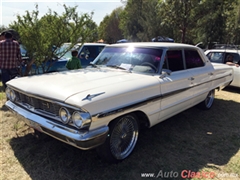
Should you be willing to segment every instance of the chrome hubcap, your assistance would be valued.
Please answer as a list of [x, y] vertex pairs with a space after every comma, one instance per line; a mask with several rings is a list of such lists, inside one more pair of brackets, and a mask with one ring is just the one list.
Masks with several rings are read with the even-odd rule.
[[206, 107], [209, 107], [207, 108], [211, 107], [212, 104], [214, 100], [214, 91], [213, 91], [209, 92], [209, 93], [206, 99], [205, 104], [206, 102]]
[[110, 140], [110, 148], [113, 156], [117, 159], [123, 159], [127, 157], [132, 151], [134, 148], [138, 138], [138, 126], [136, 121], [134, 117], [129, 115], [128, 115], [119, 120], [117, 124], [115, 126], [112, 132]]

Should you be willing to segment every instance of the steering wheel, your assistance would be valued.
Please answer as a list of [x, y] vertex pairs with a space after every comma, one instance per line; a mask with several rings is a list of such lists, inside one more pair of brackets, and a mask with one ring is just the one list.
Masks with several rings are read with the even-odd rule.
[[151, 63], [147, 62], [144, 62], [140, 65], [144, 66], [148, 66], [152, 68], [155, 72], [157, 72], [157, 68]]

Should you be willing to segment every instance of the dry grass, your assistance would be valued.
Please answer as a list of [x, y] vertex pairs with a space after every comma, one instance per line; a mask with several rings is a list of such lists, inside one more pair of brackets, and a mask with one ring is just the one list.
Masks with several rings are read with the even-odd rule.
[[[30, 179], [37, 180], [50, 179], [55, 180], [84, 180], [101, 179], [122, 180], [131, 179], [135, 180], [142, 179], [155, 179], [157, 178], [141, 178], [141, 173], [153, 173], [158, 174], [160, 171], [165, 172], [177, 172], [179, 175], [177, 178], [165, 178], [168, 179], [181, 179], [179, 174], [184, 170], [190, 170], [193, 172], [214, 172], [217, 176], [213, 179], [234, 180], [240, 179], [240, 153], [239, 149], [240, 145], [240, 89], [234, 88], [226, 88], [224, 91], [216, 92], [216, 97], [213, 108], [206, 112], [194, 107], [150, 129], [144, 130], [141, 132], [139, 141], [133, 153], [129, 158], [118, 164], [108, 164], [100, 160], [97, 156], [95, 150], [83, 151], [58, 141], [52, 138], [40, 140], [33, 136], [33, 130], [14, 118], [10, 112], [4, 107], [5, 97], [1, 94], [1, 132], [0, 136], [1, 140], [0, 152], [1, 179], [8, 180], [26, 180]], [[239, 177], [232, 177], [237, 174]], [[194, 178], [197, 179], [207, 179], [205, 178]], [[156, 179], [162, 179], [161, 176]]]

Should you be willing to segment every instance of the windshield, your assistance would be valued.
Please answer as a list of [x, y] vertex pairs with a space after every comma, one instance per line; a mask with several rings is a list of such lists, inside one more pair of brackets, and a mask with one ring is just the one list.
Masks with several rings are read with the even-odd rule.
[[129, 70], [133, 72], [148, 73], [157, 73], [159, 69], [159, 66], [162, 54], [162, 49], [147, 48], [130, 46], [128, 47], [106, 47], [101, 53], [95, 60], [93, 64], [97, 65], [106, 66], [111, 68], [115, 68]]
[[[72, 57], [71, 52], [73, 50], [79, 50], [81, 46], [80, 44], [75, 44], [77, 45], [73, 45], [75, 46], [70, 50], [66, 52], [63, 56], [63, 58], [70, 59]], [[68, 43], [64, 43], [61, 47], [57, 49], [57, 54], [62, 55], [60, 54], [64, 52], [69, 48], [70, 44]]]

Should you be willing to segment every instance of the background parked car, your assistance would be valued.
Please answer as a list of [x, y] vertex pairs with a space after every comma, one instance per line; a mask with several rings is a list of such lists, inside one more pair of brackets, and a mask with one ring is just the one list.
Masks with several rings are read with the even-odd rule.
[[[99, 43], [84, 43], [82, 46], [80, 42], [73, 47], [73, 49], [78, 49], [78, 56], [81, 62], [82, 68], [84, 68], [88, 66], [98, 55], [103, 49], [107, 44]], [[47, 67], [51, 64], [52, 64], [48, 72], [58, 72], [68, 70], [66, 67], [66, 64], [68, 60], [72, 57], [71, 52], [72, 51], [69, 51], [65, 54], [60, 59], [56, 60], [50, 60], [44, 65]], [[43, 72], [43, 70], [41, 66], [32, 65], [32, 66], [31, 70], [29, 74], [33, 75], [36, 74], [42, 74]], [[60, 52], [64, 51], [66, 49], [70, 46], [70, 43], [65, 43], [57, 50]], [[24, 72], [26, 67], [23, 67], [23, 72]]]
[[[216, 63], [226, 63], [226, 58], [227, 60], [228, 55], [232, 55], [233, 57], [233, 62], [236, 63], [240, 64], [240, 49], [235, 45], [231, 45], [217, 44], [214, 49], [210, 49], [205, 51], [205, 53], [211, 62]], [[238, 67], [232, 66], [234, 70], [234, 78], [231, 84], [230, 84], [231, 86], [240, 87], [240, 67]]]

